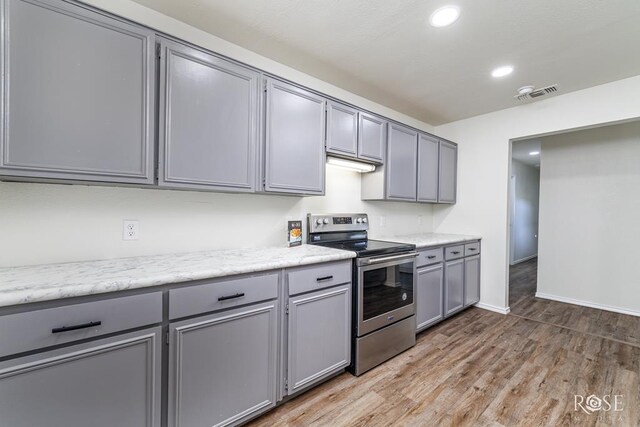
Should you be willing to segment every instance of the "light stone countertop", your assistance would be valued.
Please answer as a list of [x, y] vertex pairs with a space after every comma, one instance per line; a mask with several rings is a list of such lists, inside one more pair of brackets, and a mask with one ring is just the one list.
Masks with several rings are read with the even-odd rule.
[[93, 261], [0, 268], [0, 307], [42, 301], [97, 294], [219, 277], [355, 258], [356, 254], [352, 252], [311, 245], [303, 245], [294, 248], [279, 247], [234, 249], [160, 255]]
[[446, 245], [475, 240], [481, 240], [481, 236], [469, 235], [448, 234], [442, 233], [421, 233], [417, 234], [396, 236], [391, 236], [379, 238], [375, 238], [375, 240], [383, 240], [416, 245], [417, 249], [421, 249], [436, 246]]

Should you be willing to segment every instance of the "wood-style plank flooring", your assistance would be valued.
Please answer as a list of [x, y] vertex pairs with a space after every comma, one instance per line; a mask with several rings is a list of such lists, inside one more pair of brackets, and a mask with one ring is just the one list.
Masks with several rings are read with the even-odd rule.
[[640, 346], [640, 317], [615, 313], [607, 311], [549, 300], [536, 298], [535, 293], [537, 285], [537, 258], [529, 260], [510, 267], [510, 308], [512, 314], [529, 319], [547, 323], [609, 339]]
[[[476, 308], [472, 308], [418, 335], [417, 346], [358, 378], [345, 373], [290, 401], [252, 422], [252, 426], [514, 426], [545, 426], [568, 425], [591, 426], [640, 426], [640, 347], [573, 329], [514, 315], [502, 315]], [[622, 395], [622, 412], [585, 412], [575, 409], [574, 398], [576, 394], [587, 396]], [[525, 303], [520, 308], [525, 311]]]

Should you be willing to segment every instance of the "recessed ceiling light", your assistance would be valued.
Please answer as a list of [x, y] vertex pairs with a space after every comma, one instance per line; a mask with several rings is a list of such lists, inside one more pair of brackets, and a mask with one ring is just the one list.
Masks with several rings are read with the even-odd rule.
[[538, 151], [533, 151], [528, 154], [532, 156], [538, 155], [541, 153]]
[[447, 26], [455, 22], [458, 18], [460, 14], [460, 10], [457, 6], [449, 5], [450, 6], [445, 6], [438, 9], [432, 13], [429, 19], [430, 24], [435, 27], [442, 27]]
[[513, 71], [513, 67], [511, 66], [502, 66], [495, 69], [491, 73], [493, 77], [497, 78], [506, 76], [512, 73]]

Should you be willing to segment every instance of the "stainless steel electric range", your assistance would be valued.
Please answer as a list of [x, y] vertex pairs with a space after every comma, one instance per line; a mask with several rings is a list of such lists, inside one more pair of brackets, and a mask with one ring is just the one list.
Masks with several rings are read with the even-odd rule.
[[357, 256], [354, 260], [352, 269], [353, 301], [352, 361], [349, 371], [356, 375], [360, 375], [392, 357], [415, 345], [415, 305], [414, 298], [416, 286], [416, 245], [368, 239], [369, 220], [367, 214], [307, 214], [307, 243], [356, 252]]

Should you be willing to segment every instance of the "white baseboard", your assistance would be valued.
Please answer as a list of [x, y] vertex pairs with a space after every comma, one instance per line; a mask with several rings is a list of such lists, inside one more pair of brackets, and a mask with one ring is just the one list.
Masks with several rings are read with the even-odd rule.
[[636, 311], [613, 306], [596, 303], [570, 298], [549, 294], [538, 292], [534, 295], [538, 298], [546, 299], [566, 303], [598, 309], [624, 314], [640, 317], [640, 311]]
[[511, 308], [507, 307], [500, 307], [489, 304], [479, 302], [474, 305], [475, 306], [479, 308], [491, 311], [505, 315], [509, 313]]
[[537, 257], [538, 255], [539, 254], [535, 254], [518, 260], [516, 260], [510, 263], [511, 266], [518, 264], [532, 259]]

